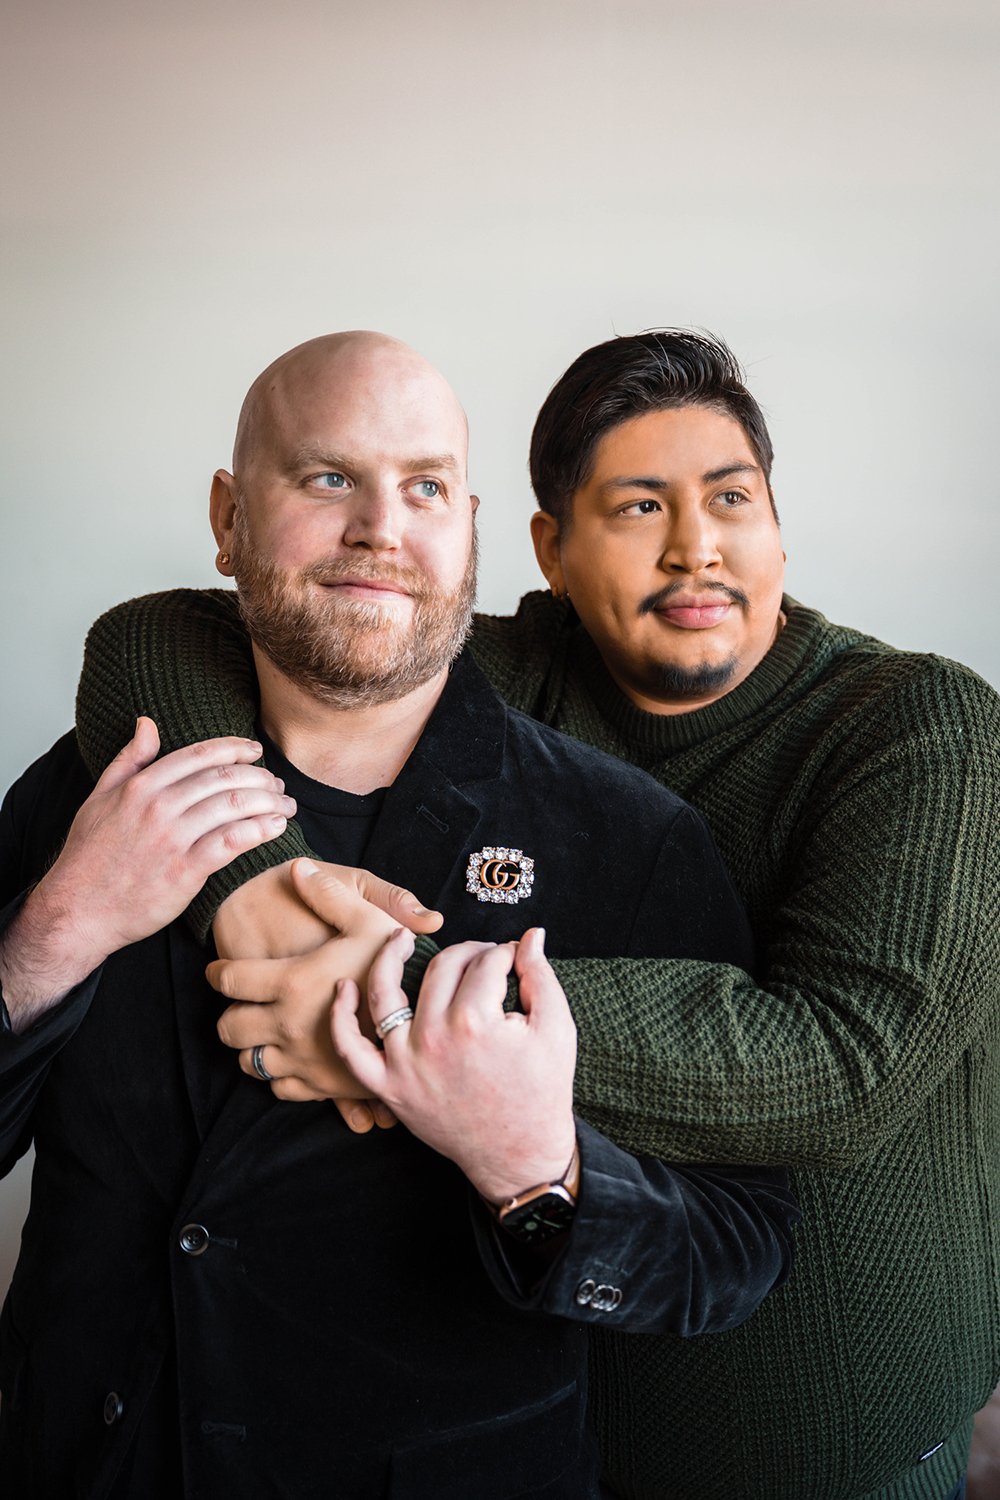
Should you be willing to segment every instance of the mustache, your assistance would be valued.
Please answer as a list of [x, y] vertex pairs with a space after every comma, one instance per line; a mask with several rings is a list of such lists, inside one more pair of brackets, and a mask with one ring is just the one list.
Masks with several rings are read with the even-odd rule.
[[[668, 604], [670, 600], [679, 594], [692, 592], [692, 583], [678, 580], [644, 599], [639, 606], [639, 615], [652, 612]], [[731, 602], [749, 608], [750, 600], [742, 590], [725, 585], [716, 581], [707, 581], [697, 585], [696, 590], [698, 594], [708, 591], [718, 592]]]
[[421, 597], [426, 591], [426, 578], [416, 569], [370, 559], [352, 559], [336, 558], [312, 563], [302, 569], [299, 576], [303, 582], [325, 585], [333, 585], [347, 578], [364, 582], [396, 584], [414, 597]]

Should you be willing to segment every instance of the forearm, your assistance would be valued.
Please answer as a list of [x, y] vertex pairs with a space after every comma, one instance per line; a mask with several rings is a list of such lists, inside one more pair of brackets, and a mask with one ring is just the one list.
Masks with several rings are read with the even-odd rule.
[[0, 939], [0, 985], [11, 1033], [18, 1035], [28, 1030], [103, 963], [107, 954], [79, 921], [72, 902], [60, 888], [57, 877], [47, 876], [29, 893]]
[[6, 1018], [0, 1005], [0, 1177], [4, 1176], [29, 1146], [33, 1131], [33, 1113], [36, 1099], [45, 1082], [51, 1061], [73, 1036], [88, 1012], [102, 971], [98, 971], [68, 993], [58, 1005], [51, 1007], [21, 1034], [16, 1035], [3, 1024]]
[[[691, 960], [623, 959], [553, 959], [552, 965], [569, 998], [579, 1032], [574, 1097], [579, 1116], [628, 1150], [677, 1161], [844, 1165], [869, 1149], [871, 1132], [879, 1134], [911, 1098], [903, 1081], [888, 1094], [878, 1090], [867, 1107], [853, 1086], [856, 1072], [833, 1039], [824, 1044], [819, 1002], [812, 996], [782, 991], [781, 996], [769, 994], [741, 970]], [[417, 996], [428, 962], [439, 949], [433, 938], [421, 936], [404, 970], [403, 986], [411, 1001]], [[755, 1030], [751, 1019], [767, 1010], [795, 1013], [800, 1022], [778, 1049], [771, 1034]], [[516, 977], [510, 976], [508, 1006], [518, 1006]], [[796, 1054], [800, 1044], [808, 1066]]]
[[284, 832], [280, 836], [241, 855], [209, 876], [182, 916], [201, 942], [205, 941], [220, 908], [227, 899], [255, 877], [282, 866], [292, 859], [305, 856], [317, 858], [307, 844], [295, 819], [290, 819]]
[[[10, 1009], [17, 1010], [8, 991], [5, 976], [0, 981], [0, 1176], [5, 1175], [30, 1144], [34, 1102], [47, 1074], [49, 1062], [77, 1029], [88, 1008], [99, 980], [96, 972], [64, 995], [59, 1002], [38, 1007], [32, 1016], [18, 1015], [19, 1025], [16, 1032], [11, 1022]], [[13, 930], [21, 908], [19, 901], [11, 904], [0, 916], [0, 945]]]
[[255, 735], [257, 690], [250, 643], [241, 622], [235, 594], [220, 590], [176, 590], [133, 599], [100, 616], [88, 632], [77, 698], [77, 738], [83, 758], [92, 775], [98, 777], [130, 734], [139, 713], [153, 717], [160, 729], [162, 753], [220, 734]]
[[[996, 699], [986, 689], [969, 705], [947, 678], [935, 703], [884, 706], [885, 723], [844, 735], [839, 762], [825, 761], [823, 783], [814, 785], [760, 862], [772, 869], [757, 899], [760, 982], [731, 965], [681, 960], [574, 960], [555, 963], [580, 1029], [577, 1100], [582, 1113], [622, 1144], [672, 1159], [848, 1166], [892, 1138], [976, 1043], [995, 1010], [1000, 959], [1000, 908], [997, 849], [1000, 722]], [[895, 721], [918, 720], [918, 730], [900, 739]]]
[[775, 1169], [677, 1166], [624, 1152], [581, 1121], [579, 1128], [581, 1175], [577, 1213], [562, 1251], [538, 1284], [525, 1289], [505, 1252], [503, 1232], [477, 1212], [477, 1235], [488, 1272], [501, 1294], [517, 1305], [629, 1332], [674, 1333], [685, 1337], [732, 1328], [749, 1316], [768, 1292], [785, 1278], [791, 1263], [791, 1231], [799, 1215], [784, 1172]]
[[[665, 966], [647, 960], [577, 961], [557, 961], [554, 966], [570, 1000], [580, 1033], [575, 1097], [581, 1114], [622, 1145], [672, 1159], [702, 1162], [716, 1160], [844, 1167], [865, 1156], [900, 1129], [918, 1099], [929, 1092], [977, 1035], [996, 993], [970, 975], [925, 994], [888, 994], [885, 975], [851, 975], [845, 962], [843, 990], [824, 993], [782, 984], [765, 991], [738, 970], [683, 962]], [[871, 1002], [871, 1018], [852, 1026], [844, 1016], [859, 994]], [[878, 1024], [878, 998], [883, 997], [890, 1024]]]

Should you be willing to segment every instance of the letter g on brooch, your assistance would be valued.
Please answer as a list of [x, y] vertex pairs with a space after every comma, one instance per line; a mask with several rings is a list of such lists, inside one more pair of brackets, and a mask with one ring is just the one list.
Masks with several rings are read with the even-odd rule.
[[470, 855], [466, 872], [466, 890], [482, 902], [513, 904], [530, 896], [534, 878], [534, 861], [524, 856], [521, 850], [502, 847], [487, 847]]

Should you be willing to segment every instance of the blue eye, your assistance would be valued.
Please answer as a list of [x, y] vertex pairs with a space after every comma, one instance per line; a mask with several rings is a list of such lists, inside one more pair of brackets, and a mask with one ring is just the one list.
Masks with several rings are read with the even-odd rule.
[[430, 499], [436, 498], [441, 492], [440, 486], [436, 481], [428, 480], [423, 480], [416, 483], [415, 488], [421, 498]]
[[315, 478], [313, 482], [323, 488], [334, 490], [345, 488], [347, 484], [346, 478], [342, 473], [334, 472], [330, 472], [319, 475]]

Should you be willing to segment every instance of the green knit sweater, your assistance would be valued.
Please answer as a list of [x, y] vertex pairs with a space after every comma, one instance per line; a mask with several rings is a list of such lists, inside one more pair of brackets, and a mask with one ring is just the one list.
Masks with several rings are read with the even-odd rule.
[[[642, 1500], [938, 1500], [962, 1470], [971, 1417], [1000, 1377], [1000, 906], [996, 847], [1000, 700], [973, 672], [934, 657], [902, 653], [787, 600], [788, 625], [747, 681], [709, 707], [672, 717], [643, 714], [620, 695], [572, 613], [542, 595], [528, 595], [514, 618], [478, 617], [471, 649], [508, 701], [642, 767], [704, 811], [755, 923], [765, 976], [760, 987], [739, 970], [685, 961], [562, 961], [556, 966], [579, 1022], [578, 1110], [624, 1146], [678, 1160], [791, 1163], [804, 1214], [792, 1279], [737, 1331], [693, 1339], [595, 1334], [592, 1349], [593, 1403], [608, 1467], [620, 1494]], [[89, 639], [77, 719], [82, 751], [96, 772], [130, 736], [137, 711], [156, 716], [167, 748], [218, 732], [252, 732], [253, 674], [231, 594], [182, 592], [133, 601], [99, 620]], [[295, 826], [208, 883], [195, 917], [203, 925], [238, 880], [305, 850]]]

